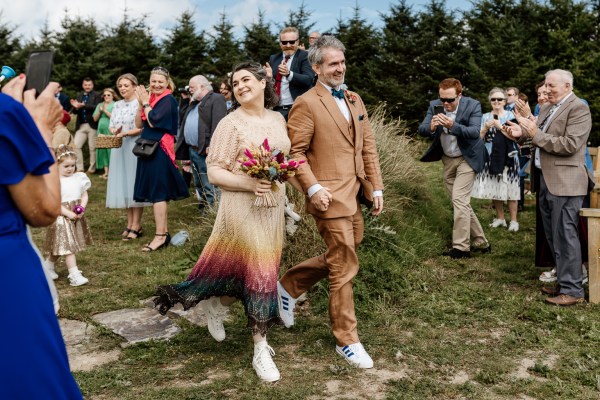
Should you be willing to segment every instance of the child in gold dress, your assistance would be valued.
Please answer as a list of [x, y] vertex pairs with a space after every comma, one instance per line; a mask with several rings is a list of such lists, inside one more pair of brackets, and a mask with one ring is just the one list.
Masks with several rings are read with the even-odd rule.
[[75, 254], [85, 249], [86, 245], [91, 244], [91, 235], [85, 217], [85, 208], [88, 202], [88, 195], [87, 191], [91, 186], [91, 180], [82, 172], [75, 172], [77, 157], [75, 152], [67, 146], [61, 145], [56, 149], [56, 157], [59, 171], [61, 187], [61, 214], [52, 225], [47, 228], [44, 250], [48, 257], [43, 264], [53, 279], [59, 278], [53, 266], [60, 256], [65, 256], [65, 260], [69, 273], [68, 277], [71, 286], [80, 286], [88, 283], [88, 279], [84, 277], [77, 266]]

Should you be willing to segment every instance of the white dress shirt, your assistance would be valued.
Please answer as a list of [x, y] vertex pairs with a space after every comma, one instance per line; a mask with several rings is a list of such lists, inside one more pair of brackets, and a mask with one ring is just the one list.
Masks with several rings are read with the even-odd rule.
[[[462, 155], [457, 143], [457, 137], [449, 133], [448, 134], [448, 129], [444, 127], [442, 134], [440, 138], [444, 154], [449, 157], [458, 157]], [[445, 112], [446, 116], [450, 118], [455, 121], [457, 113], [460, 104], [460, 102], [454, 112]]]

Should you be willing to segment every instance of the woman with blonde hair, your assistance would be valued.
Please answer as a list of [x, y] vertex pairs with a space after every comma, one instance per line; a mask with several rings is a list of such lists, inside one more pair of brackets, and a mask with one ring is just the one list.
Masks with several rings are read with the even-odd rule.
[[120, 76], [116, 82], [117, 89], [124, 100], [117, 101], [113, 107], [109, 127], [110, 132], [114, 135], [123, 139], [121, 147], [112, 149], [110, 157], [111, 173], [108, 178], [106, 200], [106, 208], [125, 208], [127, 215], [127, 225], [121, 235], [124, 241], [135, 240], [142, 235], [142, 229], [141, 222], [144, 206], [149, 206], [151, 203], [136, 202], [133, 198], [136, 172], [137, 168], [137, 159], [132, 152], [136, 138], [140, 135], [142, 130], [134, 125], [139, 106], [135, 91], [138, 84], [137, 78], [133, 74], [127, 73]]
[[158, 66], [151, 71], [150, 78], [149, 91], [141, 85], [137, 86], [136, 91], [139, 107], [136, 116], [136, 127], [142, 128], [141, 139], [145, 139], [146, 145], [154, 149], [151, 154], [138, 156], [134, 195], [134, 200], [138, 202], [148, 202], [153, 204], [156, 229], [153, 240], [143, 247], [142, 251], [147, 252], [155, 251], [168, 245], [171, 238], [167, 227], [168, 213], [168, 201], [173, 200], [178, 200], [189, 197], [189, 190], [175, 162], [174, 142], [178, 127], [178, 104], [172, 93], [175, 86], [169, 75], [168, 69]]

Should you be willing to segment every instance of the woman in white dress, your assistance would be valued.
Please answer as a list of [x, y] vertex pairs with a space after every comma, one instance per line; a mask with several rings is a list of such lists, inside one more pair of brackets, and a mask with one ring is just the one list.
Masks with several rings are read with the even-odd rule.
[[111, 167], [108, 178], [106, 201], [106, 208], [125, 208], [127, 212], [127, 225], [122, 235], [124, 241], [136, 239], [142, 235], [141, 220], [144, 206], [151, 205], [147, 203], [138, 203], [133, 200], [133, 195], [137, 165], [137, 158], [132, 152], [136, 139], [141, 133], [142, 129], [135, 127], [135, 118], [139, 104], [135, 92], [138, 82], [134, 75], [127, 73], [117, 79], [116, 85], [123, 99], [115, 103], [112, 112], [109, 128], [110, 132], [116, 136], [122, 137], [122, 146], [111, 151], [110, 163]]
[[480, 134], [486, 145], [490, 158], [484, 165], [483, 170], [476, 176], [472, 191], [472, 197], [493, 200], [496, 216], [490, 225], [491, 228], [507, 227], [504, 210], [504, 200], [508, 203], [510, 218], [508, 230], [516, 233], [519, 229], [517, 218], [518, 201], [520, 198], [518, 150], [513, 138], [506, 135], [503, 131], [503, 124], [515, 118], [512, 112], [504, 109], [506, 102], [506, 92], [500, 88], [493, 88], [489, 93], [488, 98], [492, 107], [492, 111], [483, 115], [482, 117]]

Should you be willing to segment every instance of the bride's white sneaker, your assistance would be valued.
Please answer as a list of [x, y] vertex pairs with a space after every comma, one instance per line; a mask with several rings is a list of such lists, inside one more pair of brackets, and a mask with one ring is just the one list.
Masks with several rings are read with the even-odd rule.
[[254, 355], [252, 364], [259, 378], [266, 382], [274, 382], [280, 380], [280, 374], [275, 364], [272, 359], [272, 356], [276, 354], [273, 349], [268, 345], [266, 340], [254, 344]]
[[219, 342], [223, 341], [226, 336], [225, 330], [223, 324], [223, 322], [227, 315], [228, 307], [221, 304], [219, 297], [212, 297], [203, 304], [204, 308], [207, 318], [207, 325], [209, 332], [214, 339]]
[[342, 356], [348, 363], [358, 368], [368, 369], [373, 367], [373, 361], [360, 342], [352, 344], [341, 347], [336, 345], [336, 352]]

